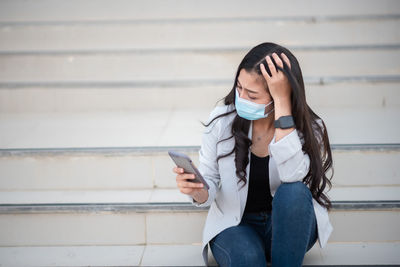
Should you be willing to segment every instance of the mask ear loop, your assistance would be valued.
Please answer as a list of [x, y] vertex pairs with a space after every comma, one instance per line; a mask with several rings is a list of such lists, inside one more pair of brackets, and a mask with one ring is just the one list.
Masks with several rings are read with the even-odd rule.
[[273, 109], [263, 115], [266, 115], [266, 117], [270, 115], [268, 114], [270, 114], [274, 111], [274, 107]]
[[[266, 113], [264, 109], [264, 115], [269, 115], [273, 110], [274, 112], [274, 106], [271, 110]], [[274, 100], [270, 101], [267, 105], [266, 103], [266, 108], [273, 103], [274, 103]]]

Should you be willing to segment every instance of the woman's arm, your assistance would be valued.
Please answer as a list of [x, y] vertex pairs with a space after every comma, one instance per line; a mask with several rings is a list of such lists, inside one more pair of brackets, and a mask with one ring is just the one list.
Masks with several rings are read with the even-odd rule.
[[[279, 99], [279, 98], [275, 100], [274, 101], [274, 105], [275, 109], [274, 110], [275, 116], [275, 120], [277, 120], [282, 116], [292, 115], [291, 106], [291, 100], [289, 99], [283, 98]], [[295, 128], [293, 127], [291, 128], [286, 129], [276, 128], [275, 130], [275, 134], [276, 138], [275, 141], [277, 142], [285, 136], [292, 132]]]
[[[308, 174], [310, 163], [309, 155], [303, 152], [301, 140], [295, 127], [286, 129], [276, 128], [274, 137], [269, 147], [270, 151], [270, 156], [273, 157], [277, 165], [277, 169], [282, 182], [293, 182], [300, 181]], [[282, 116], [288, 115], [292, 115], [291, 110], [291, 104], [290, 99], [280, 99], [275, 102], [275, 120]]]
[[270, 158], [273, 158], [277, 166], [279, 177], [282, 182], [292, 182], [301, 181], [307, 174], [309, 170], [310, 164], [310, 159], [308, 154], [302, 151], [302, 146], [299, 134], [296, 128], [288, 134], [283, 137], [276, 143], [276, 134], [269, 145]]
[[[275, 128], [275, 134], [269, 146], [269, 151], [270, 157], [275, 159], [279, 176], [282, 182], [291, 182], [300, 181], [308, 174], [310, 163], [310, 159], [308, 154], [302, 152], [302, 145], [297, 131], [294, 127], [286, 129]], [[268, 67], [272, 76], [268, 74], [263, 63], [259, 66], [267, 82], [270, 94], [274, 100], [275, 114], [275, 119], [287, 115], [292, 115], [291, 106], [291, 86], [285, 74], [281, 71], [277, 71], [269, 55], [266, 59]], [[273, 53], [272, 56], [279, 67], [283, 68], [283, 63], [276, 53]], [[290, 61], [284, 53], [281, 53], [282, 58], [290, 68]]]
[[[202, 142], [201, 147], [199, 151], [199, 164], [198, 169], [199, 171], [207, 182], [210, 188], [208, 189], [202, 190], [195, 196], [188, 196], [191, 203], [198, 207], [210, 206], [216, 196], [217, 192], [219, 188], [220, 178], [219, 170], [217, 161], [217, 157], [216, 144], [218, 140], [220, 124], [220, 118], [212, 122], [203, 133], [202, 138]], [[219, 113], [224, 111], [224, 107], [216, 106], [209, 116], [208, 122], [213, 118]]]
[[[292, 128], [291, 132], [285, 135], [278, 141], [276, 141], [276, 130], [274, 137], [271, 142], [269, 146], [270, 156], [273, 157], [277, 165], [279, 175], [282, 182], [292, 182], [301, 181], [307, 174], [309, 170], [310, 166], [310, 159], [308, 154], [302, 151], [302, 145], [305, 143], [302, 133]], [[322, 155], [324, 147], [322, 138], [316, 128], [314, 129], [315, 133]], [[316, 120], [324, 132], [324, 127], [321, 119]]]
[[[302, 151], [302, 145], [305, 143], [301, 133], [294, 127], [287, 129], [276, 128], [274, 137], [269, 147], [271, 156], [275, 160], [280, 178], [282, 182], [292, 182], [301, 181], [308, 173], [310, 165], [310, 159], [308, 154]], [[276, 108], [275, 119], [277, 119], [281, 116], [292, 115], [290, 100], [285, 100], [276, 102]], [[316, 130], [316, 138], [320, 145], [321, 155], [323, 152], [323, 148], [322, 137], [318, 135]], [[317, 122], [323, 130], [324, 127], [321, 119], [317, 119]]]

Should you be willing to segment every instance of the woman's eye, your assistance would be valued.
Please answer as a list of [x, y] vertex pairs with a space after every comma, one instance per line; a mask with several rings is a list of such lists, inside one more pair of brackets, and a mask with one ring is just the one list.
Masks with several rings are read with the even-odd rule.
[[[239, 92], [240, 93], [242, 89], [238, 84], [237, 87], [237, 88]], [[250, 97], [249, 95], [249, 98], [253, 100], [258, 98], [254, 97]]]

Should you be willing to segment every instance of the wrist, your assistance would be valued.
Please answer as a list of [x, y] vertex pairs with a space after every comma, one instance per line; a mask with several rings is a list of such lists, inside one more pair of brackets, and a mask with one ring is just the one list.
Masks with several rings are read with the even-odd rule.
[[294, 119], [292, 115], [285, 115], [287, 116], [282, 116], [277, 120], [274, 121], [274, 126], [277, 130], [277, 128], [284, 129], [290, 129], [296, 126], [295, 125]]
[[274, 104], [277, 105], [284, 106], [289, 105], [289, 106], [291, 105], [291, 101], [290, 97], [281, 97], [274, 99]]
[[208, 190], [204, 188], [201, 189], [196, 191], [192, 194], [191, 195], [193, 199], [199, 203], [203, 203], [207, 201], [208, 197]]
[[283, 116], [292, 115], [291, 104], [290, 100], [278, 99], [280, 100], [275, 101], [274, 99], [275, 104], [274, 106], [275, 110], [274, 114], [275, 120], [279, 120], [278, 119]]

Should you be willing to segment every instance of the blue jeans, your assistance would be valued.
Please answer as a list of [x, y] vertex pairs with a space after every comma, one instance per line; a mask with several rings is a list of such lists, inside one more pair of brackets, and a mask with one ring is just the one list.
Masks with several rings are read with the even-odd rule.
[[241, 221], [239, 225], [230, 227], [222, 231], [210, 241], [210, 248], [215, 259], [220, 267], [231, 266], [242, 266], [263, 267], [267, 266], [267, 262], [271, 263], [272, 267], [292, 267], [301, 266], [306, 252], [311, 249], [316, 242], [318, 236], [316, 219], [312, 201], [312, 196], [308, 187], [300, 181], [291, 183], [282, 183], [277, 189], [272, 202], [272, 212], [244, 213]]

